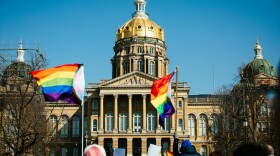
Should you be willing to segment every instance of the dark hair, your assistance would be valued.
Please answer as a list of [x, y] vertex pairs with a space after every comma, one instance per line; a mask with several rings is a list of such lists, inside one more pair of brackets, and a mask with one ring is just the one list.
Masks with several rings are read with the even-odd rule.
[[267, 156], [267, 152], [266, 151], [263, 147], [263, 146], [257, 144], [249, 143], [245, 143], [247, 144], [242, 144], [238, 146], [235, 150], [233, 154], [233, 156]]
[[213, 151], [215, 152], [211, 152], [209, 156], [223, 156], [223, 154], [222, 153], [218, 151]]

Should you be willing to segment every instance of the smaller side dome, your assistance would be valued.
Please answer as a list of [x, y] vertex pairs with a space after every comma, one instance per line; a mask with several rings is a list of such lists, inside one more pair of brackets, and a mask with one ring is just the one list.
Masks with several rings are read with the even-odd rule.
[[17, 61], [12, 63], [4, 70], [3, 77], [5, 79], [7, 79], [11, 77], [25, 78], [29, 78], [31, 77], [29, 73], [33, 70], [32, 69], [31, 66], [25, 63], [26, 62], [21, 62]]
[[258, 75], [263, 74], [269, 77], [276, 77], [276, 71], [273, 65], [268, 61], [263, 58], [262, 53], [262, 49], [260, 44], [259, 43], [258, 38], [256, 44], [256, 45], [254, 49], [255, 52], [255, 56], [253, 60], [247, 64], [243, 70], [242, 76], [243, 78], [254, 79], [254, 77]]

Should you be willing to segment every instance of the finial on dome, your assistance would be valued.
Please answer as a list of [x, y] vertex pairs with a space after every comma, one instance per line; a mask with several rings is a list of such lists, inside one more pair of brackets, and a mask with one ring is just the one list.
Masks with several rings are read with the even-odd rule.
[[135, 17], [143, 17], [148, 18], [148, 16], [146, 12], [145, 13], [146, 1], [144, 0], [136, 0], [134, 1], [135, 11], [132, 15], [133, 19]]
[[17, 51], [17, 61], [20, 62], [24, 62], [24, 51], [22, 45], [22, 38], [20, 41], [19, 47]]
[[263, 59], [262, 52], [262, 48], [259, 42], [258, 36], [256, 40], [256, 45], [254, 49], [255, 53], [255, 59]]

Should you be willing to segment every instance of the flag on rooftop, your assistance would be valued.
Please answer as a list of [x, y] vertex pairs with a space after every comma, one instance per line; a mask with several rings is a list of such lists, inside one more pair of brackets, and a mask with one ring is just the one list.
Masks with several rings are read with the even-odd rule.
[[45, 101], [55, 102], [60, 100], [65, 101], [71, 104], [81, 104], [84, 93], [85, 84], [84, 75], [83, 65], [75, 63], [76, 64], [66, 64], [42, 70], [38, 70], [30, 72], [31, 75], [36, 79], [37, 83], [41, 88], [45, 98]]
[[175, 73], [176, 72], [172, 72], [172, 73], [157, 80], [153, 83], [151, 91], [151, 101], [152, 105], [156, 108], [159, 113], [159, 123], [163, 128], [164, 126], [164, 119], [170, 117], [175, 111], [171, 101], [171, 83], [172, 78]]

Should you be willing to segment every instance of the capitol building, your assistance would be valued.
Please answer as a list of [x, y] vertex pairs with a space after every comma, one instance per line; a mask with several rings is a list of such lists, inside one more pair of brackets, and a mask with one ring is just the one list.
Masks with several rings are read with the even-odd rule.
[[[169, 64], [168, 54], [166, 48], [164, 29], [149, 18], [146, 12], [146, 0], [137, 0], [134, 2], [135, 12], [131, 15], [133, 17], [116, 30], [116, 41], [114, 47], [114, 55], [111, 59], [112, 67], [112, 79], [106, 80], [102, 80], [97, 83], [89, 83], [86, 89], [88, 95], [87, 100], [87, 114], [87, 144], [97, 143], [105, 148], [109, 156], [114, 148], [125, 148], [128, 156], [147, 155], [147, 151], [150, 144], [154, 144], [162, 147], [162, 155], [167, 150], [172, 151], [174, 137], [173, 139], [174, 132], [178, 133], [180, 140], [189, 139], [196, 146], [197, 151], [206, 155], [210, 152], [213, 142], [207, 126], [212, 125], [216, 115], [212, 113], [215, 108], [216, 104], [212, 102], [210, 96], [205, 95], [193, 96], [189, 96], [190, 89], [186, 82], [179, 82], [176, 89], [175, 79], [172, 86], [172, 97], [173, 103], [176, 113], [169, 118], [165, 118], [165, 128], [161, 127], [158, 122], [159, 115], [154, 107], [150, 102], [150, 94], [153, 81], [170, 73], [168, 68]], [[177, 94], [177, 104], [175, 100]]]

